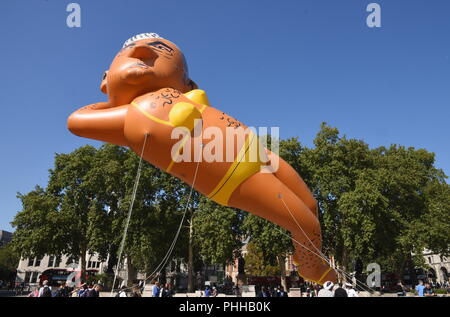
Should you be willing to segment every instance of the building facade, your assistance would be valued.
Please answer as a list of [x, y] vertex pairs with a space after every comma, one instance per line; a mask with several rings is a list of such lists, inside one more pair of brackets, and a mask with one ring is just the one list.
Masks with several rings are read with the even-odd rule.
[[12, 238], [12, 233], [7, 231], [1, 230], [0, 231], [0, 247], [4, 246], [10, 242], [11, 242]]
[[450, 259], [445, 256], [434, 254], [428, 250], [424, 250], [423, 254], [425, 262], [429, 268], [428, 269], [427, 278], [435, 283], [443, 284], [450, 281], [450, 274], [449, 276], [450, 268]]
[[[25, 258], [20, 260], [17, 270], [16, 281], [18, 283], [24, 283], [31, 286], [38, 285], [44, 274], [46, 280], [51, 276], [57, 276], [61, 279], [67, 272], [77, 270], [79, 267], [79, 259], [75, 259], [67, 256], [53, 256], [47, 255], [41, 258]], [[86, 268], [87, 273], [103, 273], [107, 266], [106, 262], [101, 261], [97, 255], [87, 255]]]

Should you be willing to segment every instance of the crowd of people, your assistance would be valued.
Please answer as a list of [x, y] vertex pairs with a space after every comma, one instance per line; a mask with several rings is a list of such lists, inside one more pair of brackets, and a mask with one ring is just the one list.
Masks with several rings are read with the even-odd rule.
[[28, 294], [28, 297], [100, 297], [100, 292], [102, 288], [100, 284], [89, 284], [83, 283], [80, 287], [76, 288], [72, 288], [68, 286], [64, 283], [60, 284], [59, 287], [53, 287], [53, 288], [49, 285], [47, 280], [44, 280], [41, 286], [36, 288], [36, 289]]
[[317, 293], [317, 297], [358, 297], [358, 292], [356, 291], [351, 283], [346, 283], [344, 284], [340, 283], [334, 284], [332, 281], [328, 281], [324, 283], [323, 287], [318, 290]]
[[[78, 287], [72, 288], [68, 286], [64, 283], [55, 287], [51, 287], [46, 279], [41, 285], [29, 293], [27, 297], [100, 297], [100, 292], [102, 288], [101, 284], [90, 284], [84, 283]], [[359, 297], [358, 293], [351, 283], [335, 283], [328, 281], [321, 286], [317, 284], [306, 282], [300, 286], [300, 297]], [[412, 290], [405, 288], [400, 281], [397, 285], [397, 296], [401, 297], [406, 296], [408, 291], [415, 291], [415, 295], [419, 297], [428, 297], [437, 296], [435, 289], [436, 286], [429, 282], [420, 280], [418, 284]], [[173, 297], [175, 293], [174, 287], [169, 283], [161, 284], [157, 281], [153, 281], [150, 287], [151, 297]], [[282, 286], [274, 287], [261, 286], [256, 294], [257, 297], [288, 297], [288, 293]], [[145, 285], [142, 283], [129, 287], [123, 286], [116, 292], [115, 297], [142, 297]], [[216, 286], [211, 286], [207, 285], [200, 293], [200, 297], [217, 297], [219, 292]], [[447, 282], [437, 288], [447, 289], [447, 296], [450, 296], [450, 284]]]
[[169, 283], [168, 283], [161, 285], [158, 281], [154, 281], [150, 284], [152, 284], [151, 291], [152, 297], [174, 297], [172, 296], [176, 293], [175, 292], [172, 285]]
[[288, 297], [288, 293], [286, 292], [282, 286], [274, 287], [270, 287], [262, 286], [261, 289], [257, 295], [257, 297]]
[[[420, 280], [418, 285], [415, 287], [416, 293], [417, 291], [417, 296], [422, 297], [432, 297], [437, 296], [431, 284], [432, 283], [426, 282], [425, 283], [421, 280]], [[447, 292], [450, 293], [450, 289], [448, 285], [447, 286]]]

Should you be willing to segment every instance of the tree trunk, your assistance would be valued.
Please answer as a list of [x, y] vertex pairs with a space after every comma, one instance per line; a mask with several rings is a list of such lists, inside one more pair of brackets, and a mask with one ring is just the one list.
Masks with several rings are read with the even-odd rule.
[[410, 279], [410, 284], [413, 286], [417, 285], [417, 276], [415, 270], [414, 265], [411, 254], [409, 254], [408, 257], [408, 267]]
[[[344, 248], [342, 252], [342, 261], [340, 264], [342, 265], [341, 268], [344, 272], [347, 272], [349, 264], [348, 251]], [[339, 278], [338, 279], [340, 283], [344, 284], [347, 280], [347, 276], [344, 274], [339, 274]]]
[[81, 283], [85, 283], [86, 281], [85, 275], [86, 269], [86, 249], [84, 248], [83, 247], [80, 253], [80, 279]]
[[278, 255], [277, 258], [280, 270], [281, 285], [286, 292], [288, 291], [287, 287], [286, 272], [285, 256], [281, 255]]
[[132, 265], [131, 260], [129, 256], [126, 257], [127, 267], [127, 284], [126, 282], [127, 287], [129, 287], [133, 286], [133, 282], [136, 278], [137, 277], [137, 273], [135, 267]]
[[402, 256], [398, 263], [396, 270], [396, 272], [395, 272], [398, 278], [398, 281], [396, 282], [403, 282], [403, 275], [405, 266], [407, 259], [408, 256]]
[[188, 253], [189, 251], [188, 260], [188, 292], [194, 292], [194, 283], [193, 264], [194, 266], [193, 259], [193, 248], [192, 244], [193, 234], [193, 213], [191, 214], [191, 218], [189, 221], [189, 240]]
[[117, 258], [116, 253], [117, 255], [117, 248], [114, 246], [116, 245], [111, 245], [109, 249], [109, 252], [108, 256], [106, 273], [109, 274], [114, 274], [114, 268], [117, 264]]

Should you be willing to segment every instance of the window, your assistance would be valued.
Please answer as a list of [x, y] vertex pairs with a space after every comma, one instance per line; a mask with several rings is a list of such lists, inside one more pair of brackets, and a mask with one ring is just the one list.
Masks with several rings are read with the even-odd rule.
[[92, 261], [89, 260], [87, 266], [87, 268], [91, 268], [92, 266]]
[[59, 267], [61, 263], [61, 256], [60, 258], [59, 256], [55, 258], [55, 262], [54, 265], [55, 267]]
[[36, 267], [37, 267], [41, 265], [41, 260], [43, 259], [38, 259], [37, 257], [34, 265]]
[[36, 283], [37, 281], [39, 272], [32, 272], [32, 276], [30, 282], [31, 283]]
[[97, 262], [96, 268], [99, 268], [100, 266], [100, 262]]
[[52, 267], [54, 266], [55, 258], [54, 256], [50, 256], [49, 259], [48, 263], [48, 267]]
[[24, 280], [25, 283], [30, 283], [31, 275], [32, 272], [26, 272]]
[[29, 258], [28, 261], [28, 266], [33, 266], [34, 262], [34, 258]]

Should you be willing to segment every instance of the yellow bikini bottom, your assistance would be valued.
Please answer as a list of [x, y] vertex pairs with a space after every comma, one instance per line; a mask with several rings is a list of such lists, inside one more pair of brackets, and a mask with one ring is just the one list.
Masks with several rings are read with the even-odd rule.
[[[261, 160], [259, 150], [262, 146], [259, 141], [258, 136], [252, 131], [248, 136], [244, 144], [238, 154], [235, 160], [225, 175], [210, 194], [207, 197], [224, 206], [228, 206], [228, 202], [232, 194], [237, 187], [247, 179], [261, 170], [261, 166], [265, 164]], [[264, 156], [265, 152], [261, 151]]]

